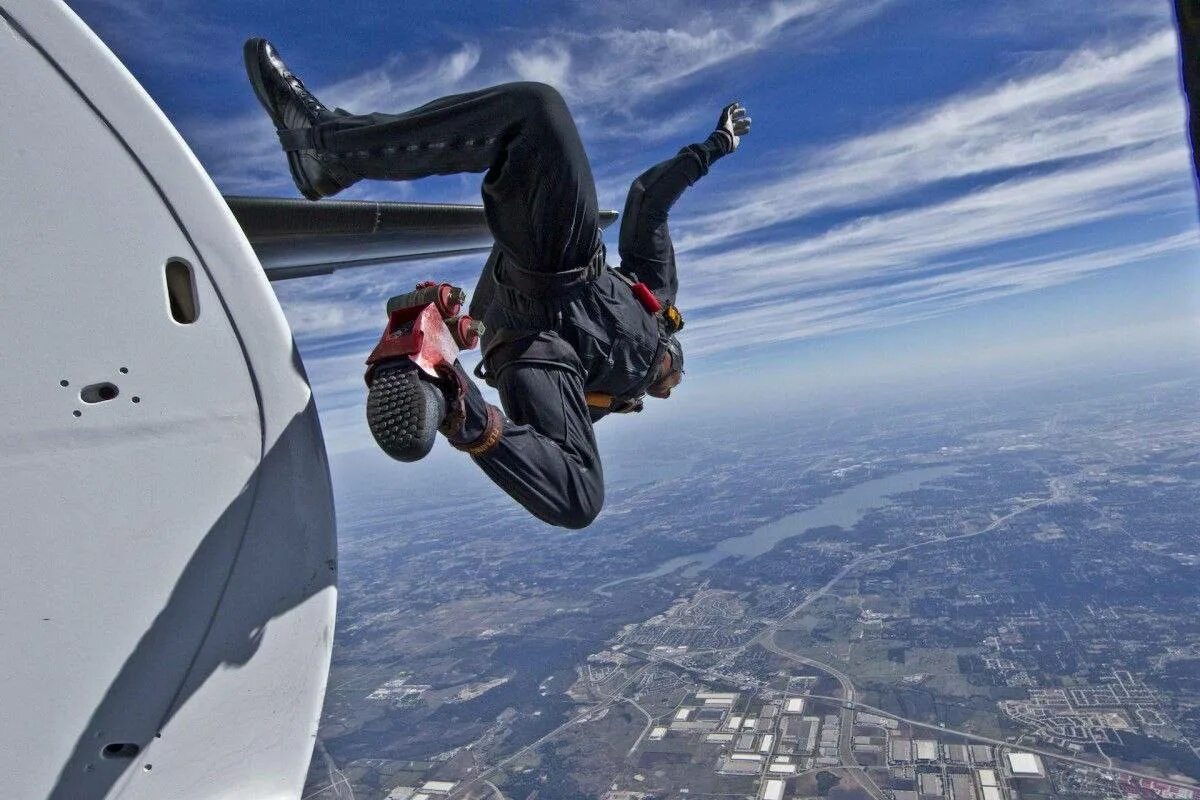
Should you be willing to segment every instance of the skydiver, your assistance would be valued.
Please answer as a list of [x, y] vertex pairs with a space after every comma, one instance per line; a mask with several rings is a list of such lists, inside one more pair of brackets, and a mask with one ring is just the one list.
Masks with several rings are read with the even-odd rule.
[[[485, 214], [495, 242], [470, 305], [470, 316], [484, 321], [483, 360], [476, 374], [498, 390], [504, 412], [485, 402], [476, 384], [458, 363], [443, 385], [449, 412], [436, 423], [453, 447], [467, 452], [492, 480], [538, 519], [567, 528], [586, 528], [604, 505], [604, 480], [592, 425], [607, 414], [641, 411], [644, 396], [667, 399], [683, 378], [684, 358], [677, 334], [683, 323], [675, 304], [678, 282], [667, 214], [685, 189], [706, 174], [714, 161], [735, 151], [752, 122], [740, 102], [722, 108], [715, 130], [702, 142], [687, 146], [633, 180], [625, 205], [619, 237], [620, 268], [608, 267], [600, 230], [597, 197], [589, 163], [573, 120], [560, 93], [543, 83], [520, 82], [444, 97], [403, 113], [355, 115], [323, 105], [288, 68], [269, 41], [253, 38], [243, 48], [253, 90], [274, 122], [298, 190], [311, 201], [332, 196], [362, 179], [411, 180], [437, 174], [485, 172], [482, 187]], [[406, 382], [393, 389], [403, 392], [417, 389], [415, 369], [391, 378]], [[419, 418], [383, 421], [420, 426]]]

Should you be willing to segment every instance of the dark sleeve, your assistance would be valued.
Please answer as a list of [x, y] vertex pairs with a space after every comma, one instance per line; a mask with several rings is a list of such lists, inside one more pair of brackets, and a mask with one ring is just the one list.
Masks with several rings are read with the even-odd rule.
[[635, 179], [629, 191], [623, 213], [619, 242], [619, 251], [624, 271], [634, 274], [651, 288], [660, 299], [670, 303], [675, 303], [678, 286], [674, 253], [668, 226], [669, 211], [685, 190], [706, 174], [714, 161], [726, 154], [729, 140], [717, 131], [703, 142], [686, 146], [675, 156], [654, 166]]
[[[584, 528], [596, 518], [604, 503], [604, 478], [580, 375], [576, 370], [543, 362], [525, 363], [517, 361], [505, 367], [496, 380], [506, 417], [500, 441], [487, 454], [473, 458], [489, 478], [536, 517], [550, 524], [570, 528]], [[467, 435], [478, 435], [472, 429]]]

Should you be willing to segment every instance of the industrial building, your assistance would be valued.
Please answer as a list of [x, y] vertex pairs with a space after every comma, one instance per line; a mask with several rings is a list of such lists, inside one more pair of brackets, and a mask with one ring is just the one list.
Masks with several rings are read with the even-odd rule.
[[1036, 754], [1020, 752], [1011, 752], [1006, 755], [1010, 772], [1015, 777], [1045, 777], [1045, 771], [1040, 759]]
[[967, 763], [968, 757], [968, 753], [967, 746], [962, 744], [948, 744], [944, 746], [945, 757], [948, 762], [952, 763], [963, 764]]
[[1003, 800], [998, 784], [995, 770], [989, 769], [981, 769], [977, 771], [977, 776], [980, 786], [982, 800]]
[[777, 779], [769, 779], [765, 782], [762, 796], [762, 800], [782, 800], [783, 796], [783, 792], [785, 784], [783, 780]]
[[953, 800], [977, 800], [974, 784], [970, 775], [962, 773], [952, 773], [947, 775], [950, 785], [950, 790]]
[[454, 789], [457, 783], [449, 781], [427, 781], [421, 787], [421, 792], [436, 793], [448, 793]]
[[718, 767], [718, 772], [727, 774], [750, 775], [757, 775], [761, 769], [761, 757], [756, 754], [736, 754], [729, 756], [723, 757]]
[[993, 759], [992, 749], [990, 745], [971, 744], [969, 748], [971, 759], [974, 764], [981, 764], [992, 763]]

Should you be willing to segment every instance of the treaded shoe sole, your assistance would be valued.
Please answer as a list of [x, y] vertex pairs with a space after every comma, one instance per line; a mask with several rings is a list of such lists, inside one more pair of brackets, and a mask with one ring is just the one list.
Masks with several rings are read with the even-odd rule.
[[[267, 82], [263, 72], [263, 62], [266, 58], [265, 50], [269, 43], [265, 38], [250, 38], [244, 45], [243, 52], [246, 71], [255, 94], [260, 103], [271, 119], [278, 131], [289, 129], [267, 86]], [[294, 181], [301, 194], [308, 199], [315, 201], [336, 193], [345, 187], [330, 178], [327, 185], [315, 185], [308, 175], [301, 160], [306, 154], [295, 151], [286, 151], [289, 168]], [[309, 154], [308, 157], [315, 160], [315, 156]]]
[[395, 365], [385, 365], [376, 369], [368, 393], [366, 408], [367, 421], [372, 434], [380, 448], [394, 459], [405, 462], [418, 461], [427, 455], [432, 448], [440, 424], [446, 413], [446, 402], [441, 390], [430, 382], [421, 378], [419, 369], [413, 364], [401, 362]]

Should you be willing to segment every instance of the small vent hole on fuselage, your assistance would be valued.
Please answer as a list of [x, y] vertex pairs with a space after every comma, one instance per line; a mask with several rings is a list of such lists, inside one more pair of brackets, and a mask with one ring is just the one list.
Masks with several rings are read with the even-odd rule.
[[89, 385], [80, 390], [80, 399], [84, 402], [90, 404], [102, 403], [116, 398], [119, 394], [119, 388], [108, 381]]
[[166, 261], [165, 274], [170, 313], [173, 319], [180, 324], [190, 324], [195, 322], [198, 317], [198, 308], [194, 276], [191, 265], [181, 259], [173, 258]]
[[109, 743], [102, 749], [101, 754], [104, 758], [111, 759], [119, 759], [130, 760], [136, 757], [140, 751], [139, 745], [132, 743]]

